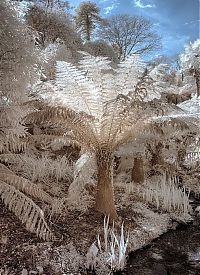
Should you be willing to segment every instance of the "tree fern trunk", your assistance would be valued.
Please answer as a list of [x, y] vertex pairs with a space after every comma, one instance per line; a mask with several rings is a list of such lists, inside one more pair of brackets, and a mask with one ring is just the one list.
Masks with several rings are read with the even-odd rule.
[[132, 181], [138, 183], [143, 183], [144, 181], [144, 169], [143, 165], [144, 166], [142, 157], [136, 157], [138, 158], [134, 158], [134, 165], [132, 171]]
[[184, 148], [182, 148], [178, 150], [177, 161], [179, 166], [182, 167], [184, 166], [184, 162], [186, 157], [186, 149]]
[[112, 161], [111, 159], [107, 159], [104, 157], [97, 157], [98, 180], [97, 184], [96, 203], [96, 208], [99, 212], [103, 213], [108, 216], [112, 219], [117, 219], [117, 214], [115, 205], [114, 201], [113, 180], [112, 165]]
[[160, 142], [155, 146], [155, 150], [153, 151], [152, 152], [151, 164], [152, 166], [157, 165], [162, 165], [164, 162], [162, 155], [163, 144]]

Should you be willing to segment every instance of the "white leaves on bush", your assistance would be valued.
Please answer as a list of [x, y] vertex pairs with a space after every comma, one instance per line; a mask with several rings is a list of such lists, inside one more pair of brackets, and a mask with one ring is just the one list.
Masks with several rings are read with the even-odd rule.
[[[122, 222], [120, 236], [117, 236], [115, 232], [114, 223], [112, 229], [109, 228], [109, 216], [106, 220], [106, 216], [104, 219], [104, 238], [103, 243], [101, 240], [99, 234], [97, 237], [97, 243], [99, 250], [99, 255], [97, 255], [96, 245], [95, 245], [96, 261], [98, 264], [98, 261], [105, 261], [108, 266], [109, 264], [109, 266], [112, 272], [113, 271], [123, 270], [126, 262], [126, 255], [127, 247], [129, 239], [129, 232], [125, 240], [124, 226]], [[94, 247], [93, 245], [93, 249], [94, 251]]]

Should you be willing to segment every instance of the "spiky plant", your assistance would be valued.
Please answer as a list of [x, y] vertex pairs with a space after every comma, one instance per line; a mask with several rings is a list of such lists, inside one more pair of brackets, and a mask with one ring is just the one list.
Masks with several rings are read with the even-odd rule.
[[[63, 62], [57, 62], [57, 72], [56, 81], [53, 90], [47, 93], [45, 88], [42, 94], [43, 99], [48, 101], [51, 106], [27, 116], [24, 123], [34, 123], [42, 125], [51, 125], [51, 127], [61, 127], [63, 131], [63, 136], [79, 144], [85, 150], [94, 154], [96, 158], [97, 169], [96, 208], [99, 211], [109, 216], [113, 219], [117, 219], [117, 214], [114, 201], [112, 168], [113, 158], [113, 154], [117, 147], [137, 135], [138, 130], [143, 127], [150, 115], [148, 112], [143, 112], [140, 104], [147, 94], [147, 91], [139, 88], [137, 84], [140, 77], [143, 73], [143, 66], [137, 56], [132, 57], [121, 63], [116, 71], [112, 70], [110, 63], [106, 58], [100, 57], [94, 57], [88, 54], [83, 53], [83, 57], [78, 68], [69, 63]], [[125, 96], [130, 93], [137, 104], [131, 105], [130, 97]]]

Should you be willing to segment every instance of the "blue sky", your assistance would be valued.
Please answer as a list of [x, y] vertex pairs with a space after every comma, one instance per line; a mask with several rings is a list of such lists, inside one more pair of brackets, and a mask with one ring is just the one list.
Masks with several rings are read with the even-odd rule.
[[[162, 40], [163, 48], [158, 54], [163, 55], [173, 56], [180, 53], [183, 49], [185, 44], [196, 39], [200, 36], [199, 30], [200, 20], [200, 0], [98, 0], [100, 1], [94, 0], [95, 1], [90, 0], [96, 3], [101, 9], [102, 16], [107, 17], [112, 15], [121, 14], [140, 15], [145, 17], [149, 19], [153, 22], [155, 30], [162, 36]], [[79, 0], [69, 0], [70, 5], [75, 7], [79, 5], [83, 1]]]

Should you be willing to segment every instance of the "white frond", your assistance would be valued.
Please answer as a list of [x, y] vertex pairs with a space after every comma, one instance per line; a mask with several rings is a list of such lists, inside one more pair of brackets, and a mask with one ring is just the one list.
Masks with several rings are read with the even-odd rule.
[[[95, 118], [92, 124], [98, 135], [105, 119], [104, 112], [106, 102], [112, 101], [120, 94], [124, 95], [133, 92], [143, 68], [138, 59], [138, 57], [132, 57], [128, 59], [121, 64], [119, 69], [114, 72], [112, 68], [109, 65], [110, 62], [104, 57], [94, 57], [85, 53], [83, 58], [80, 62], [79, 68], [76, 67], [69, 63], [62, 61], [57, 62], [57, 71], [56, 82], [54, 92], [46, 93], [44, 98], [55, 104], [68, 107], [78, 112], [84, 112]], [[141, 95], [141, 91], [136, 91], [136, 97], [143, 98], [145, 94]], [[116, 109], [112, 109], [112, 115], [118, 113]], [[115, 119], [116, 121], [116, 114]]]
[[81, 156], [77, 161], [74, 166], [74, 179], [69, 188], [68, 193], [68, 198], [70, 201], [77, 200], [77, 198], [81, 197], [81, 195], [84, 191], [85, 186], [89, 184], [92, 185], [94, 184], [94, 179], [93, 181], [92, 177], [95, 173], [97, 171], [96, 162], [95, 156], [92, 154], [85, 153], [81, 155]]
[[[132, 55], [119, 64], [119, 68], [117, 71], [116, 77], [115, 77], [117, 92], [118, 94], [122, 94], [127, 95], [135, 90], [136, 84], [137, 84], [139, 79], [144, 71], [144, 66], [140, 60], [138, 55]], [[141, 98], [145, 98], [146, 94], [141, 94]], [[136, 98], [138, 98], [139, 94], [135, 94]]]

